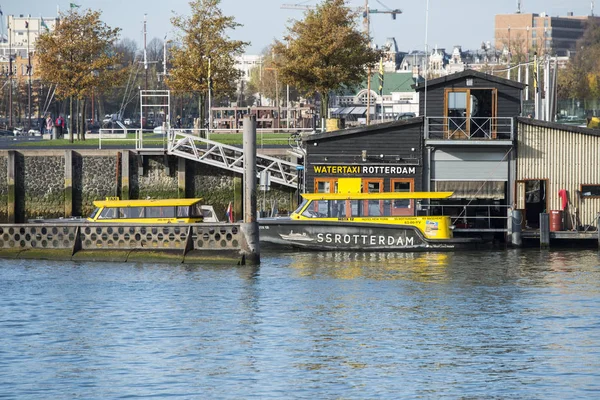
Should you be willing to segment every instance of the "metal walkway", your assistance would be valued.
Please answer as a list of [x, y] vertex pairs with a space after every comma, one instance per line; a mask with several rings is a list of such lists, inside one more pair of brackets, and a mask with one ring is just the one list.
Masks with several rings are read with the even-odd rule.
[[[169, 134], [167, 153], [173, 155], [185, 158], [243, 174], [244, 170], [244, 154], [243, 149], [234, 146], [230, 146], [194, 135], [171, 129], [168, 134]], [[270, 176], [270, 181], [283, 185], [296, 188], [298, 184], [298, 170], [301, 165], [273, 157], [257, 154], [256, 158], [257, 166], [257, 173], [260, 175], [265, 170]]]

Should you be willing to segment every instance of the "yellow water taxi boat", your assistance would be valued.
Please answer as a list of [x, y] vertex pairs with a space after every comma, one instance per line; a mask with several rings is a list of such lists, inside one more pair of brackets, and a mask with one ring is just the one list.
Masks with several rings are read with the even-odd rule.
[[322, 193], [302, 194], [303, 202], [289, 217], [259, 219], [260, 241], [264, 243], [320, 250], [408, 250], [454, 248], [458, 245], [472, 242], [472, 239], [454, 238], [450, 216], [416, 215], [422, 201], [450, 198], [452, 192], [389, 192], [387, 193]]
[[117, 197], [110, 197], [105, 200], [99, 201], [94, 201], [95, 209], [87, 219], [88, 222], [116, 223], [149, 224], [182, 223], [216, 222], [213, 208], [202, 205], [202, 198], [172, 199], [125, 200], [121, 200]]

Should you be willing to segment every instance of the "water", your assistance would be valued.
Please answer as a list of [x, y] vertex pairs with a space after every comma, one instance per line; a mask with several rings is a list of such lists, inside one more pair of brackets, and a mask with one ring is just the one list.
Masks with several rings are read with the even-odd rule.
[[30, 399], [193, 398], [229, 399], [268, 398], [346, 399], [387, 398], [508, 398], [531, 399], [597, 398], [600, 394], [600, 260], [596, 250], [563, 251], [512, 250], [499, 252], [406, 254], [263, 253], [261, 267], [208, 267], [148, 264], [66, 263], [47, 261], [2, 260], [0, 276], [0, 398]]

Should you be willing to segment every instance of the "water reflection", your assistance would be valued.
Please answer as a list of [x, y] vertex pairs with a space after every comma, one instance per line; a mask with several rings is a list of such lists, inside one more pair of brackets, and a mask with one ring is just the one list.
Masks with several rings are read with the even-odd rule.
[[196, 266], [140, 264], [63, 264], [46, 261], [5, 261], [0, 271], [0, 398], [64, 398], [64, 392], [74, 397], [96, 399], [126, 397], [236, 398], [520, 398], [584, 398], [600, 391], [600, 264], [597, 251], [510, 251], [427, 253], [329, 253], [309, 252], [263, 253], [261, 266]]
[[351, 279], [362, 278], [380, 280], [406, 279], [407, 275], [413, 277], [413, 279], [425, 281], [441, 279], [445, 273], [449, 258], [448, 253], [427, 253], [409, 252], [405, 253], [383, 252], [293, 252], [280, 255], [288, 260], [288, 266], [298, 272], [300, 276], [317, 278], [323, 276], [340, 279]]

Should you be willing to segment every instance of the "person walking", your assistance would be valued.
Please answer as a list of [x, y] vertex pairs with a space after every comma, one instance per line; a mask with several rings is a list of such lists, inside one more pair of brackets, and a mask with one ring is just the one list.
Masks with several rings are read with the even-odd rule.
[[52, 138], [54, 126], [54, 123], [52, 118], [50, 114], [48, 114], [46, 120], [46, 132], [48, 132], [49, 133], [51, 138]]
[[59, 117], [60, 121], [61, 131], [61, 136], [64, 135], [65, 131], [65, 119], [61, 116]]
[[61, 117], [60, 115], [56, 118], [55, 125], [55, 126], [57, 130], [57, 136], [58, 138], [62, 137], [62, 130]]

